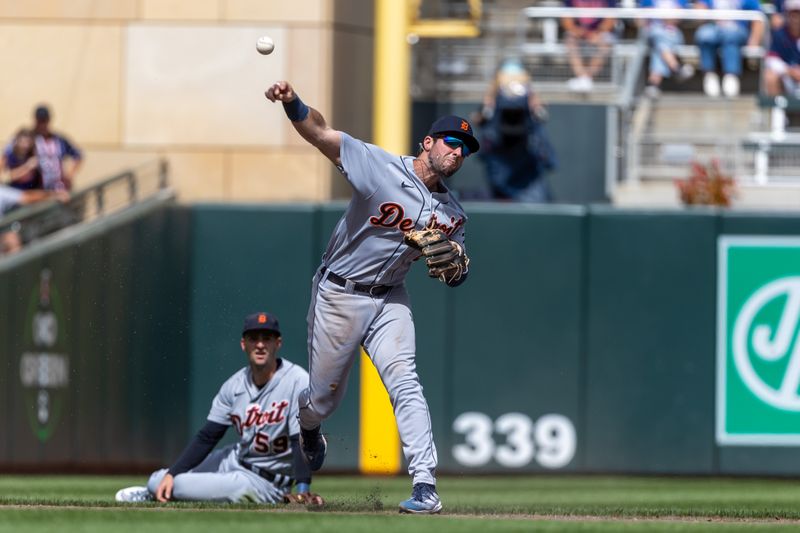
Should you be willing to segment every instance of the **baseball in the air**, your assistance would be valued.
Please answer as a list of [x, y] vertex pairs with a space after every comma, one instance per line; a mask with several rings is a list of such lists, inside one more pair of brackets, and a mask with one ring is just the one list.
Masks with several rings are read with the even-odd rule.
[[274, 49], [274, 43], [272, 39], [268, 36], [264, 36], [258, 39], [256, 47], [258, 52], [265, 55], [272, 53]]

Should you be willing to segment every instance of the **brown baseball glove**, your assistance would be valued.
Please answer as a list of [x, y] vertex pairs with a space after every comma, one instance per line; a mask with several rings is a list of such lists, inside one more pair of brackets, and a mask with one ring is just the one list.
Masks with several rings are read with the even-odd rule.
[[465, 253], [463, 247], [457, 242], [450, 239], [442, 230], [430, 228], [419, 230], [411, 230], [405, 233], [404, 242], [408, 245], [420, 251], [425, 260], [430, 277], [436, 278], [445, 283], [450, 283], [459, 280], [467, 270], [469, 263], [469, 259]]
[[322, 496], [318, 494], [310, 492], [304, 492], [302, 493], [289, 493], [284, 496], [284, 503], [289, 504], [316, 506], [322, 506], [325, 502]]

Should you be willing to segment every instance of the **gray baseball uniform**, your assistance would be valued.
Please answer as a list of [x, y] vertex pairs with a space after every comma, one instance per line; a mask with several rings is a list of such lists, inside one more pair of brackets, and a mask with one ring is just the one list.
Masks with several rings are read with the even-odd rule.
[[464, 245], [466, 216], [461, 206], [447, 191], [431, 193], [414, 172], [413, 157], [393, 155], [376, 146], [367, 144], [341, 132], [341, 169], [354, 190], [349, 207], [336, 227], [323, 258], [323, 264], [314, 277], [308, 319], [309, 366], [310, 376], [309, 388], [300, 395], [300, 423], [306, 430], [316, 427], [335, 410], [344, 395], [349, 372], [362, 344], [375, 365], [390, 396], [413, 483], [435, 483], [436, 454], [428, 408], [415, 367], [415, 333], [409, 299], [403, 282], [413, 262], [421, 253], [403, 243], [404, 231], [438, 226], [454, 240]]
[[[174, 481], [173, 500], [185, 500], [278, 503], [291, 488], [292, 453], [289, 437], [300, 433], [297, 415], [297, 400], [300, 392], [308, 382], [308, 374], [304, 369], [284, 359], [280, 359], [279, 369], [262, 389], [253, 384], [249, 367], [242, 368], [224, 383], [213, 401], [208, 417], [209, 421], [234, 427], [240, 437], [239, 442], [214, 451], [200, 464], [188, 472], [176, 475]], [[154, 495], [167, 469], [153, 472], [148, 482], [148, 490]], [[271, 482], [245, 467], [243, 462], [277, 476]]]

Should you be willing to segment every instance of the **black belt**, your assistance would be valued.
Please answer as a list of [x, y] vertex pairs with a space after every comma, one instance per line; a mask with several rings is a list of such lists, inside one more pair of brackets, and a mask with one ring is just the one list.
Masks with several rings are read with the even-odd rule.
[[292, 486], [295, 481], [293, 478], [287, 475], [279, 474], [275, 473], [243, 460], [238, 461], [242, 467], [253, 472], [259, 476], [269, 481], [279, 487], [283, 487]]
[[[358, 292], [370, 295], [371, 296], [380, 296], [389, 292], [394, 287], [389, 285], [371, 285], [355, 283], [354, 282], [353, 287], [354, 292]], [[341, 287], [347, 287], [348, 280], [334, 273], [323, 266], [319, 272], [323, 275], [328, 271], [327, 278], [328, 280]]]

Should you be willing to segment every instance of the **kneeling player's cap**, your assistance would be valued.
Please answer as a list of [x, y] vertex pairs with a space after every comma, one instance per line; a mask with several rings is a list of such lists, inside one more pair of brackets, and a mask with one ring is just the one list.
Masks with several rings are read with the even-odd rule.
[[249, 315], [245, 318], [242, 333], [242, 335], [249, 331], [263, 330], [274, 331], [280, 335], [279, 323], [275, 316], [264, 312], [258, 312]]
[[787, 12], [792, 11], [796, 11], [800, 10], [800, 0], [786, 0], [784, 3], [784, 10]]
[[438, 119], [432, 124], [428, 134], [429, 136], [440, 135], [450, 135], [461, 139], [467, 146], [471, 153], [476, 153], [480, 147], [478, 140], [474, 137], [472, 127], [466, 119], [453, 115], [445, 116]]

